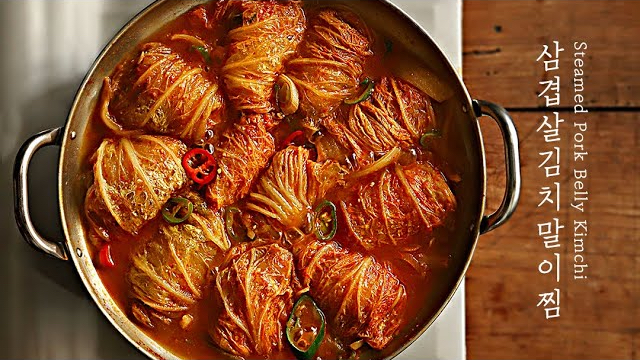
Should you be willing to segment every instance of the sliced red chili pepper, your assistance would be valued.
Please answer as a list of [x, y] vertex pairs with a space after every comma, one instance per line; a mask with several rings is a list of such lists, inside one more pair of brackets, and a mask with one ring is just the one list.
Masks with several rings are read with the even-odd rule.
[[194, 148], [185, 154], [182, 160], [182, 164], [188, 177], [199, 185], [205, 185], [211, 182], [216, 177], [216, 161], [212, 154], [201, 148]]
[[112, 257], [111, 252], [111, 245], [107, 243], [102, 246], [99, 252], [98, 256], [98, 260], [101, 267], [106, 268], [111, 268], [115, 267], [115, 263]]
[[[299, 137], [303, 137], [305, 135], [304, 134], [303, 130], [299, 130], [292, 132], [282, 143], [281, 147], [284, 148], [292, 144], [300, 144], [295, 140], [298, 140]], [[299, 143], [301, 144], [302, 142]]]

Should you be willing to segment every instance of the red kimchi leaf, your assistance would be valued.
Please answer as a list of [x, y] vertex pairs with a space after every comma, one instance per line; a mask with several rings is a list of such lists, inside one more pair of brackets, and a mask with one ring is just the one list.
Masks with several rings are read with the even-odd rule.
[[408, 83], [392, 77], [386, 77], [381, 79], [376, 86], [371, 101], [377, 108], [382, 109], [385, 113], [390, 114], [393, 119], [397, 119], [398, 123], [410, 134], [410, 138], [414, 143], [418, 141], [423, 134], [435, 125], [435, 120], [433, 117], [433, 111], [430, 98], [419, 90]]
[[132, 311], [136, 319], [146, 326], [153, 327], [152, 316], [168, 322], [188, 312], [195, 303], [202, 298], [211, 273], [216, 256], [230, 247], [220, 215], [209, 211], [199, 211], [191, 214], [187, 222], [177, 225], [171, 225], [160, 221], [158, 230], [145, 239], [137, 239], [142, 242], [134, 251], [131, 258], [131, 264], [126, 276], [130, 289], [130, 297], [134, 300]]
[[232, 354], [246, 357], [258, 355], [267, 357], [274, 351], [283, 349], [283, 335], [286, 320], [293, 306], [292, 293], [293, 257], [290, 252], [276, 244], [254, 246], [253, 244], [245, 243], [231, 249], [217, 275], [215, 285], [216, 297], [221, 303], [222, 312], [212, 324], [210, 331], [213, 341], [222, 349]]
[[247, 208], [262, 214], [269, 218], [276, 220], [287, 229], [302, 229], [317, 202], [323, 198], [329, 189], [337, 184], [342, 178], [345, 172], [336, 162], [329, 161], [320, 164], [309, 159], [310, 153], [308, 149], [295, 146], [290, 146], [275, 154], [270, 166], [263, 176], [259, 179], [255, 190], [250, 193]]
[[242, 119], [240, 123], [235, 125], [225, 134], [225, 138], [217, 149], [216, 153], [218, 164], [218, 174], [213, 183], [209, 184], [206, 194], [211, 205], [216, 209], [233, 204], [247, 194], [258, 175], [267, 165], [270, 158], [275, 152], [275, 145], [273, 137], [267, 130], [267, 126], [273, 122], [273, 117], [269, 115], [262, 115], [254, 114]]
[[222, 69], [222, 75], [226, 88], [228, 97], [238, 110], [248, 110], [259, 113], [266, 113], [273, 110], [273, 89], [277, 76], [282, 69], [284, 60], [292, 55], [301, 39], [305, 26], [305, 19], [300, 2], [296, 1], [255, 1], [239, 0], [229, 2], [227, 11], [242, 17], [242, 24], [228, 33], [229, 48], [228, 57]]
[[371, 55], [369, 32], [365, 25], [354, 15], [345, 11], [323, 10], [310, 21], [309, 28], [298, 50], [299, 55], [287, 63], [287, 74], [297, 86], [300, 96], [300, 106], [307, 115], [326, 116], [346, 99], [353, 96], [358, 90], [361, 76], [363, 72], [365, 60]]
[[343, 249], [335, 242], [324, 243], [310, 236], [294, 245], [294, 255], [296, 259], [296, 267], [303, 286], [309, 286], [311, 295], [325, 313], [332, 330], [342, 337], [347, 343], [362, 339], [375, 349], [383, 349], [399, 330], [406, 306], [407, 298], [405, 287], [388, 268], [379, 263], [372, 257]]
[[375, 85], [373, 96], [367, 101], [362, 102], [351, 107], [347, 119], [343, 121], [334, 117], [325, 118], [323, 122], [329, 132], [337, 138], [341, 144], [354, 152], [359, 166], [366, 165], [372, 161], [371, 153], [381, 154], [397, 147], [408, 149], [418, 144], [421, 136], [428, 130], [436, 126], [430, 101], [428, 97], [407, 83], [393, 78], [384, 78]]
[[148, 43], [143, 46], [139, 57], [136, 62], [130, 62], [120, 66], [111, 78], [106, 78], [103, 86], [101, 102], [101, 113], [103, 121], [109, 128], [119, 134], [126, 134], [132, 131], [146, 130], [155, 133], [176, 136], [189, 143], [195, 142], [203, 138], [206, 130], [221, 122], [221, 116], [223, 101], [217, 82], [211, 79], [202, 67], [191, 66], [180, 55], [161, 43]]
[[416, 163], [406, 166], [394, 165], [373, 175], [376, 181], [364, 182], [357, 186], [357, 191], [340, 203], [348, 227], [351, 233], [362, 247], [369, 250], [385, 245], [404, 246], [409, 246], [414, 236], [420, 232], [428, 232], [443, 223], [449, 213], [455, 210], [456, 201], [443, 175], [429, 163]]
[[[186, 184], [187, 179], [181, 164], [181, 158], [186, 152], [186, 146], [178, 140], [166, 137], [142, 135], [129, 138], [105, 139], [97, 151], [94, 169], [94, 184], [87, 194], [85, 209], [89, 219], [97, 226], [96, 231], [100, 234], [110, 230], [114, 223], [111, 218], [125, 231], [130, 234], [135, 234], [146, 222], [155, 217], [172, 194]], [[96, 222], [96, 213], [100, 217], [107, 213], [111, 215], [100, 222]]]

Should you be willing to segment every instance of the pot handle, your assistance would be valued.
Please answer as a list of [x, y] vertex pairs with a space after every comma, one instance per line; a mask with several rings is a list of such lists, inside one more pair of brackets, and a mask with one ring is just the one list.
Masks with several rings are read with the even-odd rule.
[[499, 105], [483, 100], [473, 100], [473, 105], [476, 116], [480, 117], [484, 115], [491, 117], [498, 125], [501, 131], [503, 138], [505, 150], [506, 186], [505, 192], [500, 207], [492, 214], [483, 216], [480, 226], [480, 234], [486, 233], [500, 226], [510, 218], [516, 209], [520, 194], [521, 186], [521, 182], [518, 135], [513, 121], [507, 111]]
[[17, 153], [14, 165], [13, 179], [14, 191], [14, 210], [17, 224], [20, 231], [26, 242], [35, 248], [47, 254], [62, 260], [68, 260], [67, 252], [63, 244], [58, 242], [50, 241], [41, 236], [36, 229], [32, 221], [29, 209], [28, 194], [28, 171], [31, 160], [35, 153], [40, 149], [47, 146], [59, 146], [61, 145], [64, 128], [61, 127], [44, 131], [35, 135], [26, 141]]

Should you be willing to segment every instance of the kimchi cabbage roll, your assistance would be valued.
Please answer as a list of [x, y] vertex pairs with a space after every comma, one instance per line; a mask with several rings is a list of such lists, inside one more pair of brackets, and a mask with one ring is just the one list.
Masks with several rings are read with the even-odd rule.
[[325, 116], [337, 108], [344, 100], [354, 96], [358, 90], [366, 59], [373, 54], [369, 47], [371, 42], [368, 29], [355, 15], [345, 10], [341, 11], [328, 9], [322, 11], [310, 20], [309, 28], [298, 50], [298, 55], [287, 63], [286, 73], [296, 85], [300, 99], [300, 107], [307, 116]]
[[218, 174], [213, 183], [209, 184], [206, 192], [207, 198], [215, 210], [230, 205], [242, 198], [247, 194], [258, 175], [267, 165], [270, 158], [275, 152], [275, 145], [273, 136], [267, 131], [267, 127], [273, 122], [273, 117], [268, 114], [252, 114], [244, 118], [225, 133], [224, 138], [215, 153], [218, 163]]
[[337, 162], [329, 161], [321, 163], [310, 160], [310, 151], [302, 147], [290, 146], [275, 154], [270, 166], [257, 182], [255, 191], [250, 193], [247, 208], [262, 214], [268, 218], [276, 220], [288, 229], [302, 229], [317, 202], [323, 198], [329, 189], [341, 181], [346, 171]]
[[294, 268], [293, 256], [289, 251], [276, 244], [253, 245], [247, 242], [230, 249], [216, 277], [215, 286], [216, 298], [221, 304], [221, 314], [213, 321], [210, 334], [215, 344], [228, 353], [245, 357], [254, 356], [268, 357], [273, 351], [283, 350], [283, 336], [285, 324], [293, 305], [292, 279]]
[[199, 66], [185, 61], [181, 55], [166, 45], [154, 42], [143, 45], [137, 61], [123, 64], [119, 67], [111, 78], [106, 78], [103, 86], [101, 104], [101, 116], [105, 124], [118, 134], [126, 134], [137, 130], [141, 130], [178, 137], [191, 144], [203, 139], [206, 131], [222, 121], [223, 98], [215, 77], [204, 69], [204, 63]]
[[94, 246], [99, 246], [101, 241], [109, 241], [129, 235], [130, 234], [123, 230], [110, 212], [105, 203], [100, 196], [97, 186], [91, 185], [85, 196], [84, 205], [84, 209], [85, 219], [88, 221], [90, 230], [88, 234], [89, 239]]
[[282, 69], [284, 60], [294, 52], [302, 37], [305, 27], [305, 17], [299, 1], [267, 1], [231, 0], [228, 5], [228, 11], [231, 16], [241, 17], [242, 25], [228, 32], [228, 57], [222, 69], [222, 75], [229, 99], [238, 110], [246, 110], [259, 113], [266, 113], [272, 110], [273, 89], [277, 76]]
[[456, 200], [441, 172], [428, 162], [416, 162], [406, 166], [395, 164], [364, 179], [355, 187], [353, 191], [341, 204], [347, 227], [356, 240], [363, 248], [370, 250], [385, 245], [408, 247], [419, 232], [427, 233], [444, 222], [448, 214], [455, 210]]
[[132, 253], [131, 264], [126, 276], [130, 289], [130, 297], [134, 300], [131, 309], [134, 316], [143, 326], [154, 327], [154, 321], [159, 320], [165, 323], [171, 323], [174, 319], [186, 314], [197, 301], [203, 298], [204, 290], [209, 282], [217, 255], [229, 249], [230, 243], [224, 230], [223, 222], [219, 214], [206, 209], [201, 199], [194, 207], [194, 211], [186, 222], [175, 225], [161, 222], [157, 231], [148, 236]]
[[324, 119], [324, 124], [332, 135], [336, 137], [343, 145], [351, 149], [355, 154], [360, 166], [372, 162], [371, 154], [387, 152], [395, 147], [400, 147], [404, 149], [417, 145], [422, 135], [435, 126], [435, 119], [433, 109], [429, 97], [404, 81], [385, 77], [376, 84], [372, 95], [369, 100], [361, 102], [351, 107], [346, 120], [331, 118]]
[[85, 211], [90, 222], [101, 237], [108, 241], [110, 231], [116, 232], [120, 230], [114, 228], [116, 224], [127, 233], [136, 234], [141, 227], [157, 215], [170, 196], [185, 185], [188, 180], [181, 164], [181, 159], [188, 149], [181, 141], [167, 137], [159, 136], [142, 135], [129, 138], [106, 139], [102, 142], [95, 155], [95, 162], [93, 170], [94, 181], [86, 196]]
[[308, 286], [311, 295], [327, 316], [327, 322], [332, 326], [331, 330], [348, 343], [362, 339], [373, 348], [378, 350], [384, 348], [398, 331], [406, 307], [407, 297], [405, 287], [389, 268], [378, 262], [371, 256], [345, 250], [335, 242], [321, 242], [313, 236], [309, 236], [294, 245], [297, 272], [303, 286]]

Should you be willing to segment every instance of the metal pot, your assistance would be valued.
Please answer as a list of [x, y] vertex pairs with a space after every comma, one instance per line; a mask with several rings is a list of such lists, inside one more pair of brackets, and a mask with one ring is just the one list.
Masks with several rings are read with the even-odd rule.
[[[84, 195], [86, 191], [86, 168], [78, 161], [86, 150], [85, 137], [102, 84], [102, 79], [110, 74], [117, 64], [141, 42], [163, 26], [203, 0], [185, 2], [159, 0], [140, 13], [125, 26], [105, 48], [93, 65], [78, 91], [67, 120], [65, 127], [44, 131], [27, 140], [17, 154], [14, 171], [15, 213], [20, 231], [27, 242], [37, 249], [61, 260], [72, 260], [81, 279], [97, 305], [117, 330], [142, 352], [154, 359], [175, 359], [180, 358], [163, 347], [138, 328], [115, 303], [100, 280], [90, 256], [82, 220]], [[463, 172], [462, 181], [456, 192], [460, 205], [456, 213], [456, 229], [452, 241], [449, 273], [434, 284], [429, 302], [419, 314], [415, 314], [416, 326], [408, 327], [381, 352], [363, 353], [363, 358], [377, 357], [392, 358], [408, 346], [429, 327], [446, 306], [463, 278], [469, 264], [479, 236], [503, 224], [514, 212], [519, 198], [520, 186], [518, 139], [515, 127], [507, 112], [499, 106], [486, 101], [472, 100], [452, 65], [425, 31], [405, 13], [387, 0], [365, 1], [336, 0], [330, 3], [341, 2], [362, 16], [367, 23], [413, 52], [430, 66], [432, 71], [453, 87], [454, 96], [443, 104], [441, 111], [447, 115], [447, 124], [456, 131], [447, 131], [449, 152], [446, 159]], [[61, 147], [58, 175], [58, 189], [61, 218], [66, 239], [62, 242], [45, 239], [35, 229], [29, 213], [27, 180], [29, 164], [34, 154], [41, 148], [52, 145]], [[505, 146], [506, 176], [507, 181], [505, 194], [499, 209], [493, 214], [485, 215], [486, 179], [485, 155], [478, 120], [483, 114], [493, 118], [501, 129]]]

